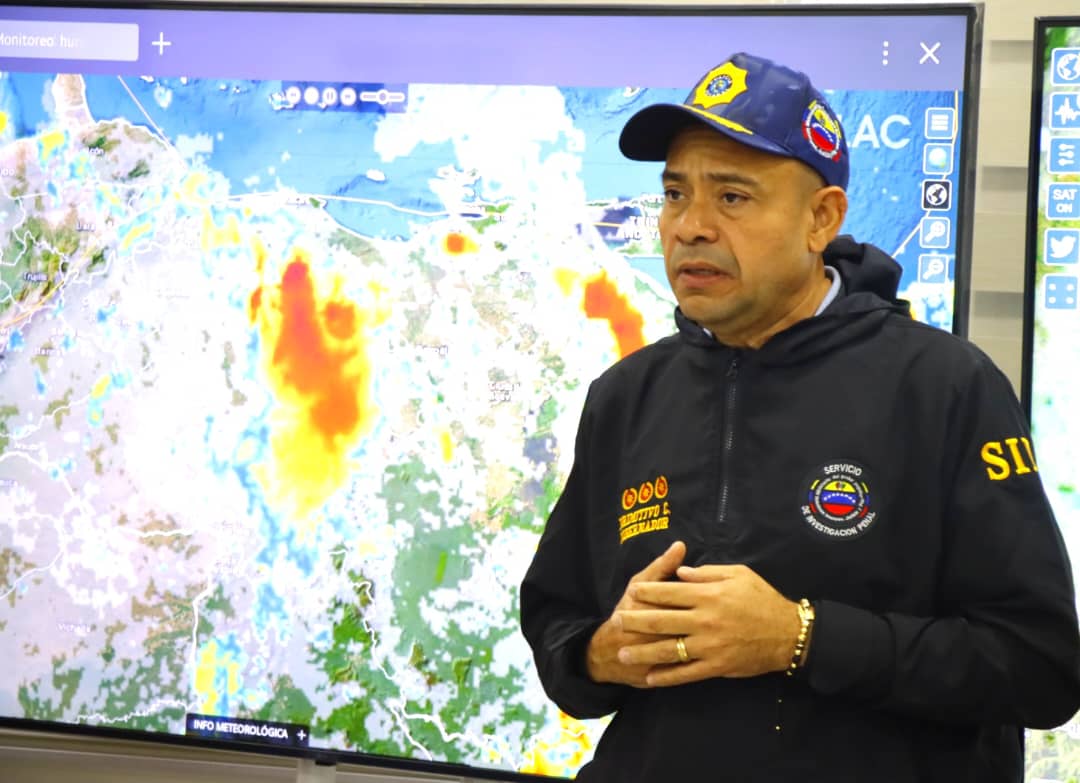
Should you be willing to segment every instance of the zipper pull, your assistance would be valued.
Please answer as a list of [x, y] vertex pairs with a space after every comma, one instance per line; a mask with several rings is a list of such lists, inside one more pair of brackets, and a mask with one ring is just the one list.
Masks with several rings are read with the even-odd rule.
[[727, 379], [732, 380], [736, 379], [740, 357], [737, 353], [732, 359], [727, 370], [726, 375]]

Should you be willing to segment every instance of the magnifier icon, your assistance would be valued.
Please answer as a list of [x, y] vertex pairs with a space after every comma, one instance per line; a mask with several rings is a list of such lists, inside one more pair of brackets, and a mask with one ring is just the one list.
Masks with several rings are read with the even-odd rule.
[[930, 242], [936, 239], [944, 237], [947, 235], [947, 229], [944, 221], [938, 220], [930, 223], [924, 237], [924, 242]]

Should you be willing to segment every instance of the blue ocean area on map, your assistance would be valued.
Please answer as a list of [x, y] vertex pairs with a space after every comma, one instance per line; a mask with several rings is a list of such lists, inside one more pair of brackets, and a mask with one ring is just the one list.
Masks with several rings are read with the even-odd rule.
[[618, 141], [623, 126], [632, 114], [650, 104], [661, 102], [682, 102], [686, 90], [653, 89], [639, 89], [629, 94], [623, 89], [600, 90], [596, 89], [563, 88], [567, 114], [572, 118], [576, 127], [584, 131], [587, 139], [582, 162], [582, 173], [588, 201], [596, 201], [617, 198], [631, 198], [646, 194], [659, 194], [662, 164], [633, 162], [626, 159], [619, 150]]
[[7, 73], [7, 84], [3, 90], [5, 101], [3, 108], [9, 115], [9, 119], [13, 122], [16, 136], [34, 135], [36, 131], [49, 125], [50, 117], [45, 105], [51, 105], [52, 98], [46, 93], [54, 78], [54, 74]]
[[[278, 191], [282, 186], [299, 192], [381, 202], [420, 213], [438, 213], [444, 208], [440, 201], [426, 186], [440, 168], [457, 159], [452, 144], [425, 145], [414, 153], [384, 163], [373, 150], [378, 114], [356, 112], [273, 109], [272, 95], [282, 89], [281, 82], [228, 81], [163, 79], [151, 83], [131, 78], [123, 80], [158, 127], [174, 142], [181, 136], [210, 138], [213, 151], [204, 157], [207, 166], [228, 178], [232, 195]], [[340, 224], [361, 234], [383, 238], [404, 238], [413, 234], [412, 226], [431, 218], [379, 204], [331, 200], [326, 209]], [[87, 103], [93, 116], [104, 118], [125, 116], [138, 124], [141, 113], [119, 79], [112, 77], [87, 77]], [[154, 91], [164, 85], [172, 94], [166, 109], [158, 104]], [[385, 173], [386, 181], [377, 181], [366, 176], [369, 169]]]
[[662, 256], [635, 256], [630, 259], [630, 266], [639, 272], [649, 276], [660, 284], [662, 289], [669, 285], [666, 274], [664, 260]]

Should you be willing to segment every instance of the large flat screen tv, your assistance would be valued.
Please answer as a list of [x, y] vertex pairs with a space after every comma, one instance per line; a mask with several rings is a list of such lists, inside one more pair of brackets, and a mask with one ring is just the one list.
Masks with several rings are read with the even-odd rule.
[[962, 333], [966, 314], [974, 92], [980, 27], [977, 7], [768, 8], [223, 5], [117, 4], [0, 5], [0, 724], [95, 733], [498, 777], [532, 773], [569, 777], [588, 759], [602, 726], [562, 716], [542, 692], [517, 621], [517, 587], [570, 466], [575, 428], [589, 380], [623, 355], [675, 330], [657, 235], [661, 166], [623, 161], [617, 132], [630, 114], [650, 101], [681, 100], [698, 77], [737, 50], [761, 53], [809, 73], [843, 117], [852, 159], [850, 233], [894, 253], [904, 267], [902, 290], [917, 318]]
[[[1036, 19], [1030, 145], [1023, 363], [1021, 396], [1029, 415], [1039, 470], [1072, 559], [1075, 581], [1080, 584], [1080, 371], [1080, 310], [1077, 287], [1080, 276], [1080, 75], [1080, 16]], [[1028, 744], [1028, 768], [1033, 780], [1068, 780], [1080, 778], [1080, 721], [1075, 720], [1053, 733], [1033, 733]]]

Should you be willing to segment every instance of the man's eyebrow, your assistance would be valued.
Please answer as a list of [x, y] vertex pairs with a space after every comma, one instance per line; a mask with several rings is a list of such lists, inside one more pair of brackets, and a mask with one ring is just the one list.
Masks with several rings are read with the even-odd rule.
[[[749, 187], [756, 187], [760, 186], [759, 180], [749, 176], [735, 172], [723, 171], [709, 172], [706, 177], [716, 184], [726, 184], [741, 185]], [[665, 168], [661, 175], [661, 181], [666, 182], [685, 183], [688, 178], [685, 173]]]

